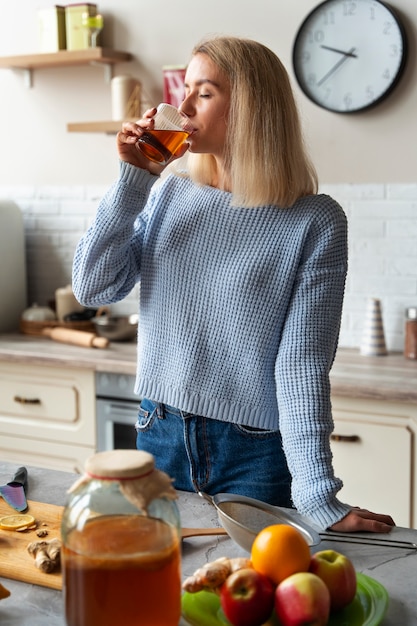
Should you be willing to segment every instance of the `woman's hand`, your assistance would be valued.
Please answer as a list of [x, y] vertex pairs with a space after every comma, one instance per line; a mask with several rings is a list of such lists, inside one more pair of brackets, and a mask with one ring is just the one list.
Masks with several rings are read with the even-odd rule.
[[330, 530], [341, 532], [364, 532], [387, 533], [391, 531], [395, 524], [392, 518], [388, 515], [374, 513], [364, 509], [357, 508], [353, 508], [342, 520], [330, 527]]
[[[160, 175], [166, 166], [166, 164], [162, 165], [148, 160], [138, 147], [138, 138], [142, 136], [145, 131], [153, 128], [154, 124], [153, 117], [156, 112], [156, 107], [146, 111], [141, 119], [136, 122], [126, 122], [122, 124], [122, 129], [117, 136], [117, 147], [120, 159], [142, 169], [145, 169], [155, 175]], [[172, 158], [170, 162], [184, 155], [188, 148], [188, 144], [183, 144]]]

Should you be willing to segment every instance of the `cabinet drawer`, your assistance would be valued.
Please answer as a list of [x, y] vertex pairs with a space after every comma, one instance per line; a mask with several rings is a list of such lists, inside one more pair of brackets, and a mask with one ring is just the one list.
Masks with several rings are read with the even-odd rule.
[[53, 378], [33, 374], [28, 378], [22, 375], [8, 376], [6, 380], [2, 378], [0, 382], [0, 410], [7, 415], [28, 418], [34, 418], [42, 420], [56, 420], [66, 423], [76, 422], [79, 417], [79, 391], [72, 381], [61, 376]]
[[96, 441], [95, 430], [95, 380], [93, 371], [68, 368], [55, 368], [48, 366], [39, 366], [1, 363], [0, 368], [0, 433], [30, 437], [38, 439], [77, 443], [86, 446], [95, 446]]
[[[94, 448], [65, 443], [54, 442], [53, 444], [45, 444], [45, 442], [34, 439], [1, 435], [0, 438], [0, 457], [2, 461], [6, 461], [17, 464], [15, 466], [25, 465], [63, 471], [79, 473], [83, 474], [86, 459], [96, 452]], [[27, 496], [30, 498], [30, 488]]]

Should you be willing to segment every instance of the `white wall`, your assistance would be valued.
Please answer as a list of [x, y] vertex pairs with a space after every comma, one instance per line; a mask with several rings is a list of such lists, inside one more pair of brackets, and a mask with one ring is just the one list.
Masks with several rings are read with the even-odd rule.
[[[333, 195], [345, 208], [349, 221], [350, 263], [342, 325], [341, 346], [359, 346], [367, 297], [379, 297], [382, 301], [387, 343], [390, 350], [401, 350], [403, 342], [404, 307], [417, 305], [417, 95], [416, 49], [417, 3], [413, 0], [393, 0], [392, 4], [403, 16], [410, 43], [409, 63], [400, 85], [385, 103], [365, 113], [345, 116], [327, 112], [309, 102], [294, 83], [308, 142], [321, 179], [321, 189]], [[116, 176], [118, 166], [113, 136], [66, 132], [67, 122], [105, 120], [111, 117], [110, 88], [100, 67], [35, 70], [33, 89], [26, 88], [19, 72], [0, 68], [0, 197], [12, 197], [20, 206], [24, 215], [27, 235], [29, 302], [47, 303], [56, 289], [69, 282], [74, 246], [93, 215], [99, 197]], [[135, 61], [116, 65], [115, 74], [129, 73], [141, 80], [147, 97], [156, 104], [162, 97], [162, 65], [187, 63], [192, 46], [204, 35], [217, 33], [234, 34], [258, 39], [277, 52], [293, 77], [291, 62], [292, 43], [299, 25], [307, 13], [319, 3], [314, 0], [296, 0], [292, 3], [276, 0], [211, 0], [207, 2], [191, 0], [154, 0], [151, 4], [140, 0], [103, 0], [97, 4], [105, 19], [104, 45], [133, 53]], [[0, 57], [37, 52], [36, 8], [49, 4], [31, 0], [3, 3], [0, 24]], [[137, 293], [120, 306], [135, 309]]]
[[[110, 89], [103, 79], [103, 72], [97, 67], [37, 70], [34, 75], [34, 88], [29, 90], [24, 87], [18, 72], [0, 69], [0, 170], [2, 179], [10, 183], [59, 184], [100, 183], [109, 181], [116, 174], [114, 138], [98, 135], [70, 134], [66, 132], [66, 122], [109, 119], [110, 115]], [[174, 2], [167, 0], [101, 0], [97, 4], [105, 19], [104, 43], [111, 47], [133, 53], [135, 62], [116, 65], [116, 73], [130, 73], [141, 80], [150, 99], [157, 104], [162, 94], [162, 64], [187, 63], [193, 45], [203, 36], [214, 33], [236, 34], [261, 40], [279, 55], [293, 77], [291, 57], [293, 40], [300, 24], [308, 12], [318, 4], [318, 0], [296, 0], [292, 3], [281, 0], [178, 0]], [[403, 15], [410, 41], [410, 62], [401, 83], [389, 99], [373, 110], [361, 114], [345, 115], [330, 113], [310, 103], [294, 84], [305, 126], [307, 138], [322, 181], [328, 183], [409, 182], [414, 179], [417, 154], [417, 96], [416, 49], [417, 3], [413, 0], [393, 0], [392, 5]], [[16, 2], [3, 2], [0, 23], [0, 56], [37, 52], [37, 8], [48, 4], [47, 0], [20, 0]]]

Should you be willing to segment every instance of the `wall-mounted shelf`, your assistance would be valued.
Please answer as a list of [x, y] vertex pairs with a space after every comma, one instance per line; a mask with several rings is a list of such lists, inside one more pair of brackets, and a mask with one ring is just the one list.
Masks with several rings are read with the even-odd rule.
[[122, 121], [99, 121], [95, 122], [76, 122], [67, 124], [67, 131], [70, 132], [98, 133], [117, 134], [121, 129], [122, 125]]
[[106, 48], [97, 47], [80, 50], [62, 50], [51, 53], [43, 53], [27, 55], [0, 57], [0, 68], [4, 68], [23, 71], [26, 86], [31, 87], [33, 83], [32, 77], [32, 73], [34, 69], [65, 67], [74, 66], [99, 65], [104, 68], [106, 80], [110, 80], [112, 76], [112, 68], [115, 63], [132, 60], [132, 56], [130, 53], [122, 52]]

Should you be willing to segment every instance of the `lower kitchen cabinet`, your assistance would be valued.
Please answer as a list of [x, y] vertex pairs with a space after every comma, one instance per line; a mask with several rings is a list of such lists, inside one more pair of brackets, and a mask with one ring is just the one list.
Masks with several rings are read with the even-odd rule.
[[86, 458], [96, 451], [95, 383], [94, 371], [80, 369], [27, 364], [20, 363], [0, 363], [0, 456], [4, 460], [21, 464], [25, 463], [47, 468], [60, 470], [82, 472]]
[[417, 407], [411, 404], [341, 397], [333, 397], [332, 401], [335, 426], [331, 444], [335, 474], [343, 480], [344, 485], [339, 494], [341, 500], [350, 504], [376, 512], [390, 514], [398, 526], [415, 527], [417, 520], [416, 476], [414, 444], [415, 433], [417, 429]]

